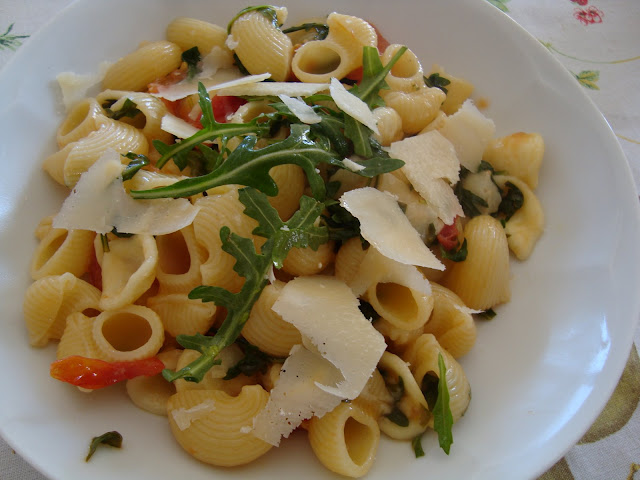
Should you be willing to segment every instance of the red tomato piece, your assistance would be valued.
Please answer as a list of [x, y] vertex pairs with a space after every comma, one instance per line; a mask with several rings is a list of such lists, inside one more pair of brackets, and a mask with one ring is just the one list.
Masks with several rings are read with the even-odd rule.
[[357, 82], [358, 83], [362, 82], [363, 72], [363, 67], [361, 66], [352, 71], [348, 74], [347, 74], [346, 78]]
[[50, 375], [56, 379], [80, 387], [88, 389], [96, 389], [103, 388], [121, 381], [141, 376], [151, 376], [161, 373], [164, 368], [164, 364], [158, 357], [154, 357], [133, 361], [111, 362], [79, 356], [70, 356], [54, 362], [50, 365]]
[[437, 239], [439, 243], [444, 249], [444, 250], [449, 251], [456, 248], [459, 242], [458, 240], [459, 232], [455, 220], [451, 225], [445, 225], [440, 231], [437, 235]]
[[100, 265], [97, 260], [95, 250], [93, 250], [89, 261], [88, 270], [89, 283], [90, 283], [94, 286], [100, 290], [102, 290], [102, 274]]
[[219, 123], [226, 123], [228, 116], [236, 112], [240, 106], [241, 106], [248, 102], [242, 98], [234, 96], [227, 96], [215, 95], [211, 100], [215, 121]]

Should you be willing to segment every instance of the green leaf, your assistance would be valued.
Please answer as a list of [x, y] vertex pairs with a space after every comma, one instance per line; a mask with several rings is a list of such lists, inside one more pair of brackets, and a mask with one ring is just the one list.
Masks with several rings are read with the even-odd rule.
[[587, 88], [594, 90], [599, 90], [599, 86], [596, 84], [599, 80], [599, 71], [595, 70], [586, 70], [581, 72], [578, 74], [574, 74], [575, 78], [577, 79], [580, 84]]
[[283, 33], [287, 34], [303, 30], [308, 31], [313, 29], [317, 33], [313, 36], [312, 40], [324, 40], [327, 36], [329, 32], [329, 28], [326, 24], [310, 22], [308, 23], [304, 23], [300, 25], [294, 26], [283, 30]]
[[451, 444], [453, 443], [453, 437], [452, 433], [453, 419], [449, 404], [450, 400], [446, 377], [447, 369], [442, 354], [438, 353], [439, 378], [438, 383], [438, 394], [436, 403], [432, 412], [434, 416], [434, 430], [437, 432], [440, 446], [448, 456]]
[[432, 88], [435, 87], [441, 89], [445, 94], [448, 93], [446, 86], [450, 84], [450, 80], [442, 76], [438, 73], [434, 73], [427, 77], [423, 77], [425, 85]]
[[191, 48], [184, 51], [181, 56], [182, 61], [187, 64], [187, 79], [192, 79], [200, 72], [199, 63], [201, 60], [201, 55], [199, 50], [197, 46]]
[[467, 245], [467, 239], [465, 238], [462, 244], [459, 249], [455, 250], [453, 249], [449, 251], [446, 250], [440, 245], [441, 254], [442, 258], [448, 259], [455, 262], [461, 262], [466, 260], [468, 252]]
[[369, 140], [372, 134], [371, 130], [355, 119], [349, 116], [345, 116], [345, 124], [344, 135], [353, 142], [354, 151], [358, 155], [367, 158], [371, 157], [373, 154]]
[[397, 406], [395, 406], [390, 413], [385, 415], [390, 421], [401, 427], [407, 427], [409, 424], [409, 420], [405, 413], [400, 410]]
[[309, 126], [300, 124], [294, 124], [287, 139], [260, 149], [255, 149], [257, 138], [253, 136], [247, 136], [219, 167], [206, 175], [181, 180], [170, 186], [141, 191], [131, 191], [131, 197], [140, 199], [176, 197], [187, 197], [221, 185], [236, 184], [253, 187], [270, 196], [276, 195], [278, 191], [276, 183], [269, 174], [269, 169], [282, 164], [297, 164], [304, 170], [315, 198], [320, 199], [324, 198], [325, 190], [324, 180], [316, 170], [318, 164], [324, 162], [344, 167], [336, 154], [321, 147], [309, 137]]
[[236, 364], [229, 368], [223, 380], [230, 380], [241, 374], [248, 376], [251, 376], [259, 373], [263, 374], [267, 372], [269, 366], [276, 361], [283, 361], [283, 359], [277, 359], [263, 352], [257, 347], [249, 343], [245, 340], [239, 342], [244, 350], [244, 357], [237, 362]]
[[504, 193], [496, 215], [501, 218], [506, 222], [524, 205], [524, 196], [519, 188], [510, 182], [506, 182], [505, 187], [506, 191]]
[[137, 104], [130, 99], [126, 98], [122, 105], [120, 109], [115, 111], [110, 108], [117, 102], [115, 101], [109, 101], [102, 104], [103, 109], [104, 109], [107, 116], [115, 120], [119, 120], [126, 117], [129, 118], [133, 118], [142, 112], [137, 108]]
[[357, 96], [372, 108], [385, 105], [378, 93], [380, 89], [388, 89], [385, 79], [386, 76], [407, 49], [405, 46], [401, 47], [385, 66], [382, 65], [377, 48], [366, 46], [363, 49], [363, 77], [361, 83], [348, 91]]
[[492, 309], [490, 308], [486, 310], [477, 314], [476, 315], [477, 318], [485, 320], [490, 320], [494, 318], [498, 314]]
[[100, 445], [108, 445], [117, 448], [121, 448], [123, 438], [119, 432], [115, 431], [111, 431], [103, 434], [99, 436], [92, 438], [90, 444], [89, 451], [85, 459], [87, 463]]
[[252, 11], [257, 11], [261, 13], [277, 28], [279, 27], [277, 17], [277, 13], [273, 6], [267, 5], [263, 5], [259, 6], [250, 6], [243, 9], [238, 12], [232, 19], [229, 23], [227, 27], [227, 34], [230, 34], [233, 24], [243, 15]]
[[420, 434], [413, 438], [411, 444], [416, 458], [424, 457], [425, 453], [422, 447], [421, 439], [423, 434]]
[[509, 11], [508, 7], [504, 4], [510, 0], [488, 0], [489, 2], [490, 3], [499, 9], [503, 12], [508, 13]]
[[129, 180], [142, 168], [150, 163], [149, 159], [144, 155], [130, 152], [125, 155], [121, 155], [131, 160], [124, 169], [122, 173], [122, 177], [123, 181]]

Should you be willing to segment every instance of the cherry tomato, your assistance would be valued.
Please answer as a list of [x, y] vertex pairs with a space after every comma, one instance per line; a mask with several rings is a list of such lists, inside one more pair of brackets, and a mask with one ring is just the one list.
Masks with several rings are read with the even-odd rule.
[[440, 231], [437, 235], [437, 239], [439, 243], [444, 249], [444, 250], [449, 251], [457, 247], [459, 241], [458, 237], [459, 233], [455, 220], [451, 225], [445, 225]]

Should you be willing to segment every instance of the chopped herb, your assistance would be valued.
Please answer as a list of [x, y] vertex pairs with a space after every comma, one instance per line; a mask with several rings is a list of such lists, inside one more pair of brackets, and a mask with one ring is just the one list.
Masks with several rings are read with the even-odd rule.
[[413, 438], [411, 444], [416, 458], [419, 458], [425, 455], [425, 453], [422, 447], [421, 439], [423, 434], [420, 434]]
[[115, 120], [119, 120], [126, 117], [129, 118], [133, 118], [142, 112], [137, 108], [137, 104], [130, 99], [131, 98], [126, 98], [123, 103], [121, 108], [115, 111], [110, 108], [117, 102], [115, 101], [108, 101], [102, 104], [103, 109], [104, 109], [107, 116]]
[[89, 451], [85, 459], [87, 463], [100, 445], [108, 445], [117, 448], [121, 448], [123, 438], [121, 434], [116, 431], [111, 431], [103, 434], [92, 439], [90, 444]]
[[268, 368], [273, 362], [274, 358], [263, 352], [257, 347], [245, 341], [238, 341], [244, 350], [244, 357], [227, 370], [224, 380], [230, 380], [241, 374], [248, 376], [251, 376], [259, 373], [263, 374], [267, 372]]
[[360, 310], [366, 319], [373, 323], [381, 317], [375, 310], [371, 304], [363, 300], [360, 300], [359, 307]]
[[478, 173], [484, 171], [489, 171], [493, 174], [495, 174], [496, 173], [492, 165], [488, 162], [484, 160], [481, 160], [477, 170]]
[[121, 155], [131, 160], [124, 169], [122, 173], [122, 177], [123, 181], [129, 180], [141, 169], [145, 166], [149, 165], [150, 161], [145, 155], [137, 154], [130, 152], [125, 155]]
[[449, 92], [445, 87], [451, 83], [449, 79], [443, 77], [438, 73], [433, 73], [428, 77], [424, 76], [424, 81], [425, 85], [432, 88], [435, 87], [441, 89], [445, 94]]
[[104, 253], [106, 253], [110, 251], [109, 242], [108, 238], [106, 234], [100, 234], [100, 237], [102, 249]]
[[407, 427], [409, 424], [409, 420], [407, 416], [395, 405], [390, 413], [385, 415], [390, 421], [401, 427]]
[[454, 192], [460, 203], [466, 216], [470, 218], [481, 215], [481, 212], [478, 207], [488, 207], [488, 203], [485, 199], [462, 187], [462, 175], [460, 180], [454, 188]]
[[467, 239], [465, 238], [462, 244], [458, 250], [453, 250], [447, 251], [440, 245], [441, 254], [442, 258], [450, 260], [454, 262], [462, 262], [466, 260], [468, 252], [467, 245]]
[[312, 40], [324, 40], [327, 36], [329, 32], [329, 28], [326, 24], [310, 22], [295, 26], [283, 30], [283, 33], [287, 34], [303, 30], [308, 31], [313, 30], [317, 31], [313, 37]]
[[506, 182], [505, 187], [506, 191], [503, 195], [502, 200], [499, 206], [497, 214], [499, 216], [506, 222], [521, 208], [524, 203], [524, 196], [519, 188], [510, 182]]
[[430, 411], [433, 411], [435, 407], [438, 395], [438, 390], [439, 378], [435, 373], [431, 372], [425, 374], [422, 380], [421, 389], [426, 401]]
[[201, 54], [197, 46], [196, 46], [184, 51], [181, 56], [182, 61], [187, 64], [187, 79], [193, 79], [201, 70], [199, 66], [201, 59]]
[[453, 442], [452, 430], [453, 420], [449, 402], [449, 392], [446, 378], [447, 368], [444, 362], [443, 356], [439, 352], [438, 357], [439, 375], [437, 400], [432, 411], [434, 418], [434, 430], [437, 432], [440, 446], [448, 456], [450, 447]]
[[483, 319], [486, 320], [490, 320], [494, 318], [497, 314], [493, 309], [490, 308], [486, 310], [477, 314], [476, 313], [477, 318]]

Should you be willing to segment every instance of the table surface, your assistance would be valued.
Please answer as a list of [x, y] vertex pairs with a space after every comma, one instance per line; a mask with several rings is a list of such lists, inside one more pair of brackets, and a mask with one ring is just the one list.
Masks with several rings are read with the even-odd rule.
[[[640, 6], [640, 0], [490, 0], [477, 0], [489, 2], [506, 13], [542, 42], [549, 50], [575, 77], [604, 115], [616, 135], [629, 162], [636, 186], [640, 193]], [[640, 480], [640, 446], [640, 359], [638, 354], [640, 327], [636, 332], [634, 346], [618, 386], [604, 410], [587, 434], [559, 462], [540, 478], [546, 480], [599, 479]], [[36, 31], [73, 0], [0, 0], [0, 68]], [[34, 469], [0, 439], [0, 480], [45, 480], [44, 476]]]

